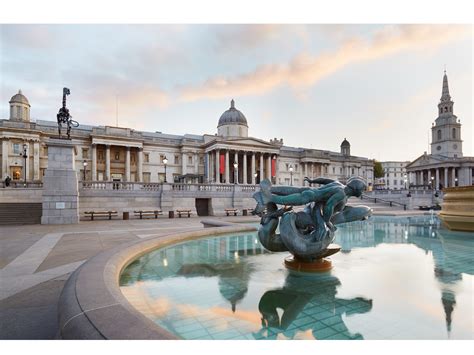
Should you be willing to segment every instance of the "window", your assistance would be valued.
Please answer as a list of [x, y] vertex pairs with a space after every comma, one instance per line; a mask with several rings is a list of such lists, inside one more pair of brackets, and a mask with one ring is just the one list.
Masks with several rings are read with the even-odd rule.
[[20, 106], [17, 106], [17, 117], [21, 119], [22, 117], [22, 111]]
[[120, 153], [121, 152], [117, 151], [115, 153], [115, 160], [120, 160]]
[[145, 183], [149, 183], [150, 181], [150, 175], [152, 175], [148, 172], [144, 172], [143, 175], [143, 182]]
[[456, 137], [456, 130], [454, 127], [452, 130], [452, 138], [455, 139]]
[[442, 135], [441, 130], [438, 130], [437, 133], [437, 139], [440, 140], [442, 139]]
[[332, 170], [333, 170], [333, 174], [335, 174], [335, 167], [333, 167]]
[[340, 168], [340, 174], [342, 174], [342, 170], [343, 170], [341, 166]]
[[193, 163], [193, 159], [192, 155], [188, 155], [188, 165], [192, 165]]
[[104, 153], [103, 151], [99, 151], [98, 154], [98, 159], [99, 161], [103, 161], [104, 159]]
[[16, 143], [13, 143], [13, 153], [16, 154], [20, 154], [20, 144]]
[[324, 169], [326, 174], [327, 172], [328, 174], [328, 166], [326, 165]]
[[174, 158], [174, 164], [179, 164], [179, 155], [175, 155]]
[[351, 174], [354, 175], [354, 168], [351, 169]]
[[299, 171], [298, 170], [298, 164], [295, 164], [295, 172]]
[[87, 148], [83, 148], [82, 151], [82, 157], [83, 159], [87, 159], [88, 157], [88, 150]]
[[131, 153], [131, 163], [135, 163], [136, 159], [136, 155], [133, 153]]
[[144, 160], [147, 164], [149, 161], [149, 153], [145, 153], [144, 156]]

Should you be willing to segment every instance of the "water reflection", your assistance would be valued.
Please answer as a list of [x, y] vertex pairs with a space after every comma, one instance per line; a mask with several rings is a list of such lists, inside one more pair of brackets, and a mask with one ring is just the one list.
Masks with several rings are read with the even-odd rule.
[[[277, 339], [281, 333], [286, 338], [293, 339], [298, 334], [310, 330], [314, 339], [328, 338], [328, 333], [338, 339], [363, 339], [362, 335], [358, 333], [354, 334], [350, 333], [342, 319], [343, 314], [349, 315], [369, 312], [372, 307], [372, 300], [360, 297], [349, 299], [336, 298], [336, 288], [341, 284], [338, 278], [330, 275], [315, 275], [304, 277], [289, 272], [283, 288], [267, 291], [260, 300], [258, 307], [262, 317], [262, 329], [257, 333], [256, 338]], [[278, 309], [282, 310], [280, 315]]]
[[[234, 338], [257, 339], [364, 339], [410, 338], [410, 333], [419, 338], [440, 338], [452, 332], [456, 338], [466, 338], [472, 329], [472, 305], [466, 304], [466, 297], [472, 297], [472, 289], [466, 283], [474, 272], [474, 239], [472, 233], [451, 232], [443, 229], [438, 221], [423, 217], [410, 218], [374, 218], [368, 222], [342, 225], [336, 233], [336, 242], [342, 246], [342, 253], [333, 256], [335, 267], [332, 272], [308, 277], [288, 272], [281, 263], [286, 253], [267, 253], [253, 234], [225, 236], [188, 242], [144, 255], [126, 268], [121, 276], [121, 284], [131, 303], [160, 325], [186, 339], [225, 339]], [[392, 262], [391, 267], [384, 267], [386, 262]], [[409, 330], [416, 323], [416, 330]], [[403, 271], [398, 270], [399, 263]]]
[[456, 305], [456, 285], [463, 280], [463, 274], [474, 275], [474, 244], [473, 233], [450, 231], [443, 228], [438, 218], [412, 217], [392, 219], [380, 217], [364, 224], [357, 222], [345, 225], [340, 228], [336, 241], [341, 244], [343, 253], [349, 253], [354, 249], [360, 248], [375, 247], [381, 244], [411, 244], [422, 250], [433, 259], [434, 265], [433, 272], [441, 293], [440, 304], [444, 309], [448, 338], [452, 327], [452, 318]]

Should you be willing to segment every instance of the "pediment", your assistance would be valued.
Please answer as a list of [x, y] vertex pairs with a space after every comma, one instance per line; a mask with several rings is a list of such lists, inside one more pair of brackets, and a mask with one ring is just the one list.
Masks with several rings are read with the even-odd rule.
[[421, 167], [433, 164], [435, 164], [445, 161], [441, 158], [439, 158], [433, 155], [427, 155], [423, 154], [405, 167], [408, 168], [412, 168]]

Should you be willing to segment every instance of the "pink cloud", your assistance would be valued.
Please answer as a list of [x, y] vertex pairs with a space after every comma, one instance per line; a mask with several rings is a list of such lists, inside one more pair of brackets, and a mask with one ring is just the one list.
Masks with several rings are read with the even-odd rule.
[[263, 94], [284, 85], [289, 85], [295, 90], [313, 85], [322, 79], [336, 72], [353, 63], [374, 60], [408, 50], [425, 50], [438, 47], [447, 42], [461, 38], [470, 34], [470, 26], [460, 25], [388, 25], [375, 32], [371, 40], [366, 40], [360, 37], [354, 37], [346, 40], [335, 50], [328, 51], [315, 55], [304, 52], [297, 55], [288, 63], [263, 65], [250, 72], [231, 77], [214, 77], [200, 84], [181, 87], [179, 91], [180, 99], [184, 101], [192, 101], [206, 98], [215, 99], [232, 96], [255, 95]]

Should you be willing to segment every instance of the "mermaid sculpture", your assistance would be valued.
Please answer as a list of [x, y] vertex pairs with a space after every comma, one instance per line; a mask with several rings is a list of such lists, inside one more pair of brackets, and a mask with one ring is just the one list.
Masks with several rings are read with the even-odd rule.
[[[294, 257], [285, 260], [286, 265], [291, 268], [302, 269], [303, 264], [309, 272], [316, 264], [318, 271], [330, 268], [330, 262], [325, 259], [321, 266], [324, 257], [334, 254], [341, 249], [337, 246], [329, 247], [335, 236], [335, 225], [368, 218], [373, 211], [365, 206], [347, 206], [347, 199], [352, 196], [359, 197], [366, 188], [363, 178], [355, 177], [350, 178], [345, 185], [338, 181], [324, 178], [319, 178], [312, 180], [306, 177], [305, 181], [322, 185], [318, 188], [303, 187], [301, 188], [284, 186], [272, 187], [270, 181], [265, 179], [260, 184], [261, 190], [253, 195], [257, 203], [254, 213], [261, 216], [261, 223], [258, 233], [260, 241], [265, 248], [274, 252], [289, 251]], [[295, 212], [292, 206], [301, 206], [305, 206], [302, 211]], [[279, 225], [280, 234], [275, 233]], [[279, 209], [278, 205], [285, 206]]]

